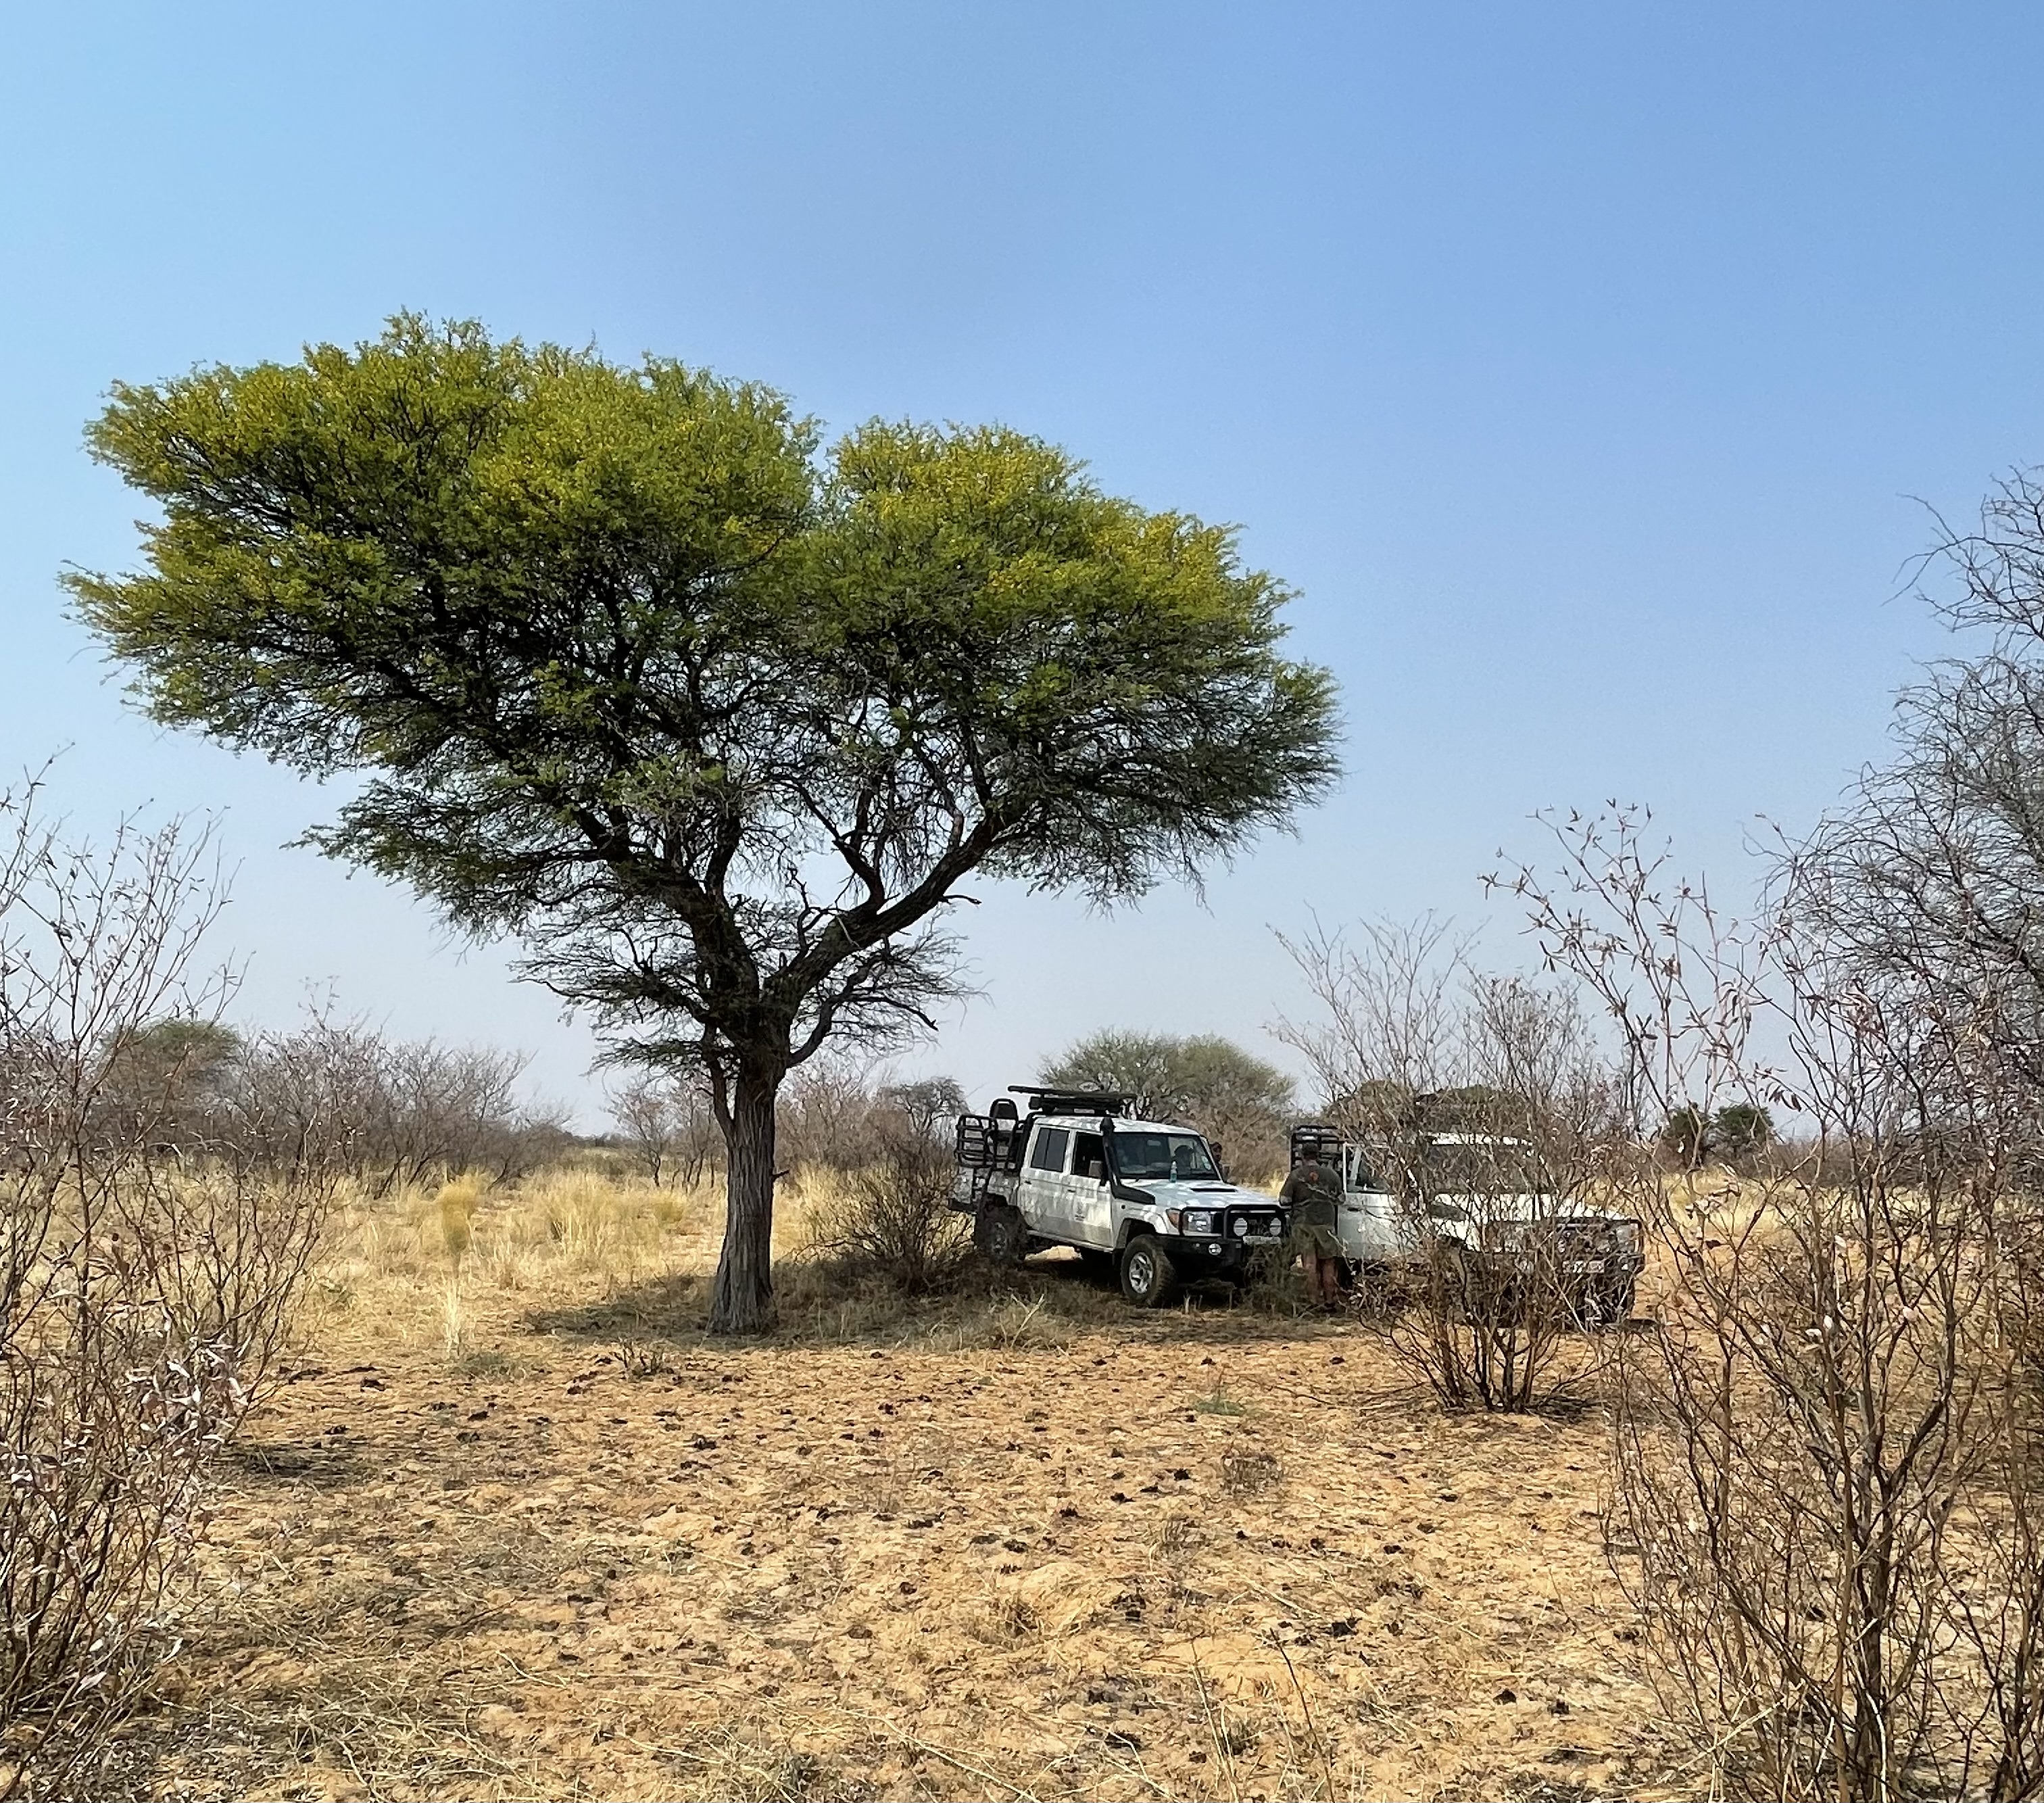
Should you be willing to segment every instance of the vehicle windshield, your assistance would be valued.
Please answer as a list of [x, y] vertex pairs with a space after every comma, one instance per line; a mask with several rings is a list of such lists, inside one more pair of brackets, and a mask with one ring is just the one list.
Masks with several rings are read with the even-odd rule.
[[1113, 1135], [1116, 1171], [1124, 1181], [1211, 1179], [1219, 1175], [1205, 1141], [1198, 1134], [1116, 1131]]
[[1466, 1139], [1431, 1140], [1423, 1149], [1423, 1167], [1428, 1189], [1435, 1194], [1496, 1196], [1535, 1194], [1546, 1190], [1535, 1148], [1523, 1140], [1472, 1136]]

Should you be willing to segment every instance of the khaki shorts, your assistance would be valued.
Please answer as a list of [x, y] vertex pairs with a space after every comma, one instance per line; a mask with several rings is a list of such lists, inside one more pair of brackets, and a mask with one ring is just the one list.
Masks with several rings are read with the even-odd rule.
[[1294, 1251], [1301, 1255], [1327, 1259], [1335, 1259], [1343, 1256], [1338, 1236], [1333, 1226], [1314, 1223], [1298, 1223], [1293, 1228], [1293, 1244]]

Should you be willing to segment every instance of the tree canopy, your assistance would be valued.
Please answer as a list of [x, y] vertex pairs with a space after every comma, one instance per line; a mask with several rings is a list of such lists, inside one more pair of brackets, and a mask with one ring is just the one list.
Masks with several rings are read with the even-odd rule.
[[1105, 494], [1064, 451], [1009, 429], [871, 421], [832, 443], [774, 390], [651, 356], [636, 366], [401, 315], [372, 343], [310, 348], [298, 363], [204, 368], [160, 384], [118, 385], [89, 436], [93, 452], [159, 504], [140, 573], [71, 578], [83, 615], [128, 665], [154, 716], [319, 776], [359, 771], [366, 779], [313, 843], [417, 889], [463, 929], [521, 939], [529, 973], [594, 1015], [624, 1054], [703, 1067], [730, 1145], [730, 1211], [712, 1320], [749, 1329], [767, 1318], [774, 1097], [786, 1072], [835, 1038], [882, 1039], [925, 1021], [954, 978], [944, 915], [974, 872], [1111, 901], [1200, 873], [1320, 794], [1335, 775], [1335, 694], [1327, 673], [1281, 655], [1282, 584], [1242, 563], [1231, 531]]

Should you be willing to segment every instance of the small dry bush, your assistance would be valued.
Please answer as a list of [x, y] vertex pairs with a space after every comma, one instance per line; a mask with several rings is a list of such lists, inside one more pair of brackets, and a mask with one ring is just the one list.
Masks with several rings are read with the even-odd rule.
[[2038, 1297], [2023, 1256], [2037, 1223], [2035, 1094], [2003, 1044], [1988, 1003], [1906, 982], [1873, 982], [1835, 960], [1788, 910], [1754, 928], [1723, 920], [1697, 886], [1666, 879], [1629, 819], [1574, 822], [1562, 835], [1572, 876], [1558, 895], [1528, 875], [1520, 878], [1549, 955], [1584, 978], [1625, 1026], [1639, 1096], [1654, 1118], [1735, 1104], [1792, 1112], [1813, 1154], [1802, 1164], [1777, 1159], [1740, 1183], [1666, 1182], [1643, 1136], [1608, 1146], [1604, 1182], [1646, 1221], [1662, 1267], [1646, 1332], [1611, 1341], [1615, 1453], [1608, 1540], [1641, 1620], [1650, 1674], [1711, 1750], [1719, 1790], [1764, 1798], [2034, 1797], [2044, 1793], [2044, 1470], [2038, 1461], [2040, 1410], [2020, 1332]]
[[1226, 1495], [1239, 1499], [1262, 1495], [1278, 1487], [1283, 1482], [1283, 1467], [1277, 1456], [1265, 1450], [1252, 1448], [1231, 1448], [1223, 1452], [1221, 1462], [1222, 1488]]
[[988, 1348], [1001, 1351], [1058, 1351], [1073, 1345], [1087, 1329], [1087, 1323], [1052, 1309], [1048, 1296], [1009, 1297], [982, 1303], [928, 1330], [932, 1346], [947, 1350]]
[[1280, 1033], [1312, 1060], [1344, 1136], [1362, 1147], [1395, 1199], [1408, 1255], [1365, 1276], [1354, 1298], [1355, 1318], [1449, 1409], [1524, 1412], [1546, 1405], [1574, 1382], [1562, 1351], [1573, 1329], [1600, 1311], [1569, 1270], [1576, 1234], [1608, 1231], [1576, 1214], [1596, 1182], [1595, 1151], [1616, 1126], [1621, 1087], [1571, 991], [1472, 973], [1437, 922], [1409, 926], [1366, 923], [1359, 943], [1321, 930], [1288, 947], [1319, 1007], [1317, 1021], [1283, 1025]]
[[908, 1295], [928, 1294], [955, 1280], [971, 1253], [969, 1219], [949, 1207], [955, 1170], [949, 1129], [961, 1103], [955, 1084], [939, 1082], [882, 1089], [867, 1109], [859, 1136], [840, 1149], [845, 1159], [833, 1185], [811, 1199], [807, 1220], [813, 1247]]
[[[36, 821], [34, 788], [0, 802], [13, 832], [0, 848], [0, 1795], [93, 1794], [110, 1732], [175, 1641], [176, 1612], [190, 1573], [210, 1463], [272, 1374], [332, 1198], [332, 1179], [307, 1166], [275, 1181], [247, 1162], [180, 1163], [166, 1155], [134, 1050], [164, 1017], [203, 1020], [225, 993], [218, 984], [190, 983], [202, 935], [222, 902], [206, 875], [205, 846], [174, 827], [151, 835], [124, 829], [102, 852], [71, 847]], [[179, 1077], [175, 1059], [154, 1063], [167, 1093]]]
[[526, 1221], [540, 1220], [548, 1244], [564, 1259], [589, 1267], [621, 1272], [632, 1271], [652, 1256], [670, 1225], [685, 1218], [673, 1192], [654, 1192], [648, 1186], [613, 1183], [597, 1174], [558, 1168], [526, 1182], [521, 1191], [521, 1213]]
[[984, 1609], [968, 1615], [966, 1623], [967, 1632], [986, 1644], [1002, 1650], [1011, 1650], [1028, 1643], [1040, 1632], [1040, 1623], [1035, 1613], [1024, 1598], [1012, 1593], [993, 1597]]
[[474, 1217], [487, 1183], [475, 1174], [465, 1174], [463, 1177], [448, 1181], [440, 1186], [433, 1201], [442, 1245], [450, 1263], [458, 1267], [472, 1244]]

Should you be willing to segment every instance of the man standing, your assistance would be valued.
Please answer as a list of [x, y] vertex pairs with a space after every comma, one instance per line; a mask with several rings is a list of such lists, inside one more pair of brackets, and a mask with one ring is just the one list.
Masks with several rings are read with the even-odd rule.
[[1301, 1259], [1309, 1302], [1331, 1309], [1339, 1303], [1339, 1245], [1337, 1232], [1340, 1190], [1338, 1174], [1323, 1164], [1310, 1145], [1300, 1155], [1281, 1190], [1280, 1199], [1290, 1211], [1293, 1242]]

